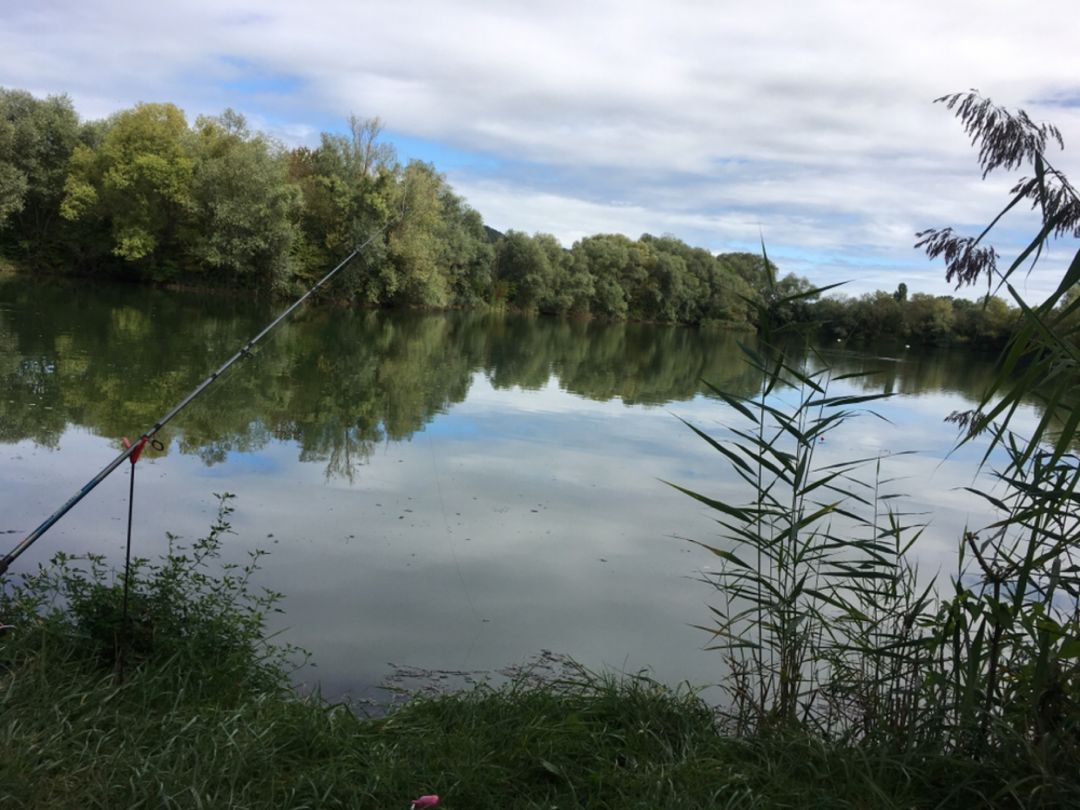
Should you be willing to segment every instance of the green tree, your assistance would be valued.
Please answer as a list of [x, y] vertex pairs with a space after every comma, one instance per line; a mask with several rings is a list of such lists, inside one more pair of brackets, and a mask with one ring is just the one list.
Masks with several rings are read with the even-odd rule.
[[562, 315], [576, 308], [587, 306], [584, 302], [587, 295], [585, 291], [576, 287], [575, 283], [580, 280], [570, 274], [571, 261], [569, 253], [552, 234], [538, 233], [533, 236], [533, 240], [544, 255], [547, 267], [544, 275], [545, 289], [539, 302], [539, 310], [544, 313]]
[[814, 306], [814, 318], [822, 335], [828, 340], [847, 340], [857, 333], [859, 323], [856, 318], [856, 312], [848, 300], [833, 296], [826, 296], [816, 302]]
[[387, 237], [388, 256], [398, 280], [396, 293], [389, 302], [439, 308], [447, 306], [450, 300], [448, 280], [442, 263], [446, 256], [447, 246], [442, 194], [444, 181], [431, 164], [411, 160], [404, 170], [398, 188], [400, 217], [394, 220]]
[[768, 307], [770, 320], [776, 328], [792, 324], [806, 324], [812, 319], [810, 305], [818, 296], [809, 293], [815, 288], [808, 280], [793, 273], [780, 277], [777, 266], [762, 255], [743, 252], [718, 254], [717, 260], [724, 269], [740, 279], [749, 288], [753, 301]]
[[171, 104], [141, 104], [114, 116], [98, 149], [81, 145], [74, 150], [61, 209], [62, 216], [73, 221], [92, 219], [108, 224], [112, 239], [111, 253], [156, 278], [174, 274], [184, 247], [193, 237], [188, 232], [194, 207], [192, 142], [183, 111]]
[[[318, 148], [298, 148], [289, 155], [289, 179], [300, 187], [304, 199], [298, 239], [294, 241], [292, 251], [296, 272], [301, 280], [309, 282], [361, 243], [387, 226], [401, 205], [400, 170], [390, 146], [376, 143], [382, 126], [378, 119], [358, 119], [350, 118], [350, 134], [346, 136], [323, 133]], [[361, 302], [376, 305], [388, 303], [398, 297], [401, 284], [397, 266], [389, 259], [387, 238], [380, 238], [368, 246], [339, 283]]]
[[[653, 247], [657, 256], [656, 273], [659, 298], [664, 302], [662, 306], [668, 319], [678, 322], [693, 324], [716, 322], [734, 325], [747, 324], [748, 305], [745, 299], [752, 297], [751, 288], [724, 263], [704, 249], [691, 247], [677, 238], [667, 236], [658, 238], [646, 235], [641, 238]], [[669, 256], [682, 260], [673, 262], [664, 256]]]
[[953, 303], [954, 319], [954, 330], [958, 338], [982, 349], [995, 349], [1003, 347], [1010, 336], [1019, 318], [1019, 310], [1009, 307], [1006, 301], [996, 296], [986, 296], [980, 301], [971, 301], [964, 299], [955, 299]]
[[542, 302], [550, 298], [552, 291], [551, 286], [554, 275], [548, 253], [545, 249], [542, 239], [530, 237], [524, 233], [512, 230], [506, 232], [496, 248], [495, 268], [497, 278], [504, 288], [508, 303], [525, 310], [536, 310]]
[[922, 293], [915, 293], [911, 297], [904, 311], [904, 325], [905, 335], [914, 341], [939, 344], [947, 342], [951, 336], [953, 323], [953, 307], [951, 298], [944, 296], [934, 296]]
[[195, 224], [201, 237], [187, 246], [196, 265], [234, 278], [270, 284], [284, 279], [301, 203], [301, 189], [288, 182], [284, 152], [262, 135], [252, 135], [243, 117], [228, 109], [219, 117], [201, 117], [196, 121], [197, 142], [192, 194]]
[[774, 285], [779, 275], [779, 271], [776, 265], [770, 260], [766, 263], [765, 259], [760, 253], [742, 252], [727, 252], [716, 255], [717, 260], [720, 264], [743, 280], [760, 299], [764, 300], [770, 287]]
[[537, 236], [546, 255], [551, 268], [550, 287], [547, 295], [540, 305], [542, 311], [553, 314], [587, 314], [590, 310], [590, 303], [594, 294], [594, 279], [587, 269], [575, 261], [572, 252], [566, 249], [551, 235], [541, 234]]
[[623, 282], [627, 276], [634, 276], [630, 253], [631, 241], [623, 235], [597, 235], [577, 241], [571, 248], [571, 261], [575, 273], [588, 274], [593, 280], [593, 294], [590, 304], [590, 312], [613, 319], [625, 319], [629, 313], [629, 296]]
[[439, 262], [445, 270], [453, 304], [462, 307], [471, 307], [481, 305], [490, 297], [493, 276], [495, 248], [488, 238], [481, 215], [471, 208], [444, 183], [439, 192], [444, 228], [443, 254]]
[[[11, 218], [23, 208], [27, 189], [27, 179], [25, 173], [21, 172], [10, 160], [0, 160], [0, 229], [5, 226]], [[0, 122], [0, 153], [10, 151], [11, 136], [10, 129], [3, 126], [3, 122]]]
[[903, 309], [895, 295], [880, 290], [873, 293], [865, 294], [847, 304], [852, 311], [853, 333], [861, 339], [869, 340], [886, 339], [900, 339], [904, 333]]
[[715, 261], [707, 251], [694, 249], [674, 237], [656, 237], [646, 234], [641, 237], [642, 242], [650, 246], [654, 256], [650, 271], [651, 281], [649, 291], [651, 298], [646, 305], [646, 309], [651, 311], [651, 319], [668, 322], [699, 323], [701, 311], [706, 304], [709, 271], [701, 264], [712, 265]]
[[6, 241], [25, 259], [37, 262], [50, 260], [54, 257], [60, 238], [58, 223], [59, 204], [63, 196], [68, 163], [78, 140], [80, 123], [68, 96], [52, 96], [40, 101], [24, 91], [0, 89], [0, 232], [7, 225]]
[[680, 255], [664, 252], [655, 252], [653, 261], [650, 267], [650, 284], [639, 300], [639, 307], [643, 316], [648, 319], [666, 322], [693, 322], [693, 315], [688, 306], [696, 291], [696, 280], [690, 273], [685, 260]]

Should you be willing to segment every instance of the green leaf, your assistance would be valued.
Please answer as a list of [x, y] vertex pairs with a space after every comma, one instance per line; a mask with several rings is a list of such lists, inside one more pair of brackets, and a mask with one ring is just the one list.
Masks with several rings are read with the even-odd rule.
[[1080, 658], [1080, 639], [1076, 638], [1072, 638], [1064, 643], [1058, 651], [1058, 656], [1061, 658]]

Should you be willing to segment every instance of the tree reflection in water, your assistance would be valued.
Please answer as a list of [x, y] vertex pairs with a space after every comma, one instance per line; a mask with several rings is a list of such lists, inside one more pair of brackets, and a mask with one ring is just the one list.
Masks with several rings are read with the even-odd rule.
[[[440, 413], [465, 399], [475, 374], [483, 372], [495, 388], [540, 389], [555, 380], [568, 392], [598, 401], [619, 398], [627, 404], [660, 405], [709, 393], [703, 380], [735, 393], [749, 393], [757, 387], [737, 344], [754, 341], [751, 334], [706, 329], [464, 313], [425, 314], [312, 307], [297, 314], [248, 361], [211, 389], [164, 432], [165, 451], [197, 455], [207, 466], [223, 462], [229, 453], [257, 451], [273, 440], [296, 442], [300, 460], [325, 463], [325, 477], [350, 481], [380, 443], [408, 439]], [[146, 429], [273, 316], [275, 307], [266, 302], [121, 286], [94, 287], [22, 278], [0, 282], [0, 443], [28, 440], [52, 448], [71, 424], [112, 440]], [[973, 399], [991, 373], [991, 361], [954, 351], [912, 355], [901, 350], [881, 356], [841, 351], [828, 357], [837, 373], [879, 369], [860, 384], [888, 392], [955, 391]]]

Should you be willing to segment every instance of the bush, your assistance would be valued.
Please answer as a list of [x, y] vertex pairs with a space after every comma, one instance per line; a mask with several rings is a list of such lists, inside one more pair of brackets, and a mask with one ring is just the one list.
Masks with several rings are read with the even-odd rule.
[[[230, 533], [231, 493], [220, 494], [217, 516], [207, 535], [186, 546], [180, 537], [168, 533], [168, 551], [156, 563], [144, 558], [133, 559], [128, 573], [114, 573], [101, 555], [72, 556], [60, 553], [36, 571], [21, 576], [20, 582], [7, 582], [0, 596], [0, 616], [8, 631], [0, 640], [0, 660], [12, 667], [22, 656], [39, 654], [45, 649], [103, 671], [122, 673], [126, 669], [172, 667], [188, 672], [202, 672], [208, 689], [265, 690], [287, 684], [287, 661], [294, 650], [269, 644], [264, 635], [266, 615], [281, 611], [276, 605], [283, 595], [267, 589], [255, 590], [251, 581], [265, 552], [252, 550], [246, 564], [220, 563], [223, 538]], [[125, 577], [128, 585], [126, 621], [124, 615]]]

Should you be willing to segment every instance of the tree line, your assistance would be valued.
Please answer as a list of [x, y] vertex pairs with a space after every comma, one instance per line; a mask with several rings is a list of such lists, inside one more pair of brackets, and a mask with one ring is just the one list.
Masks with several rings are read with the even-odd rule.
[[923, 293], [908, 294], [906, 283], [901, 283], [895, 292], [878, 291], [854, 297], [822, 297], [781, 305], [775, 322], [791, 327], [811, 330], [827, 341], [856, 342], [903, 341], [911, 344], [934, 345], [964, 345], [981, 350], [994, 351], [1004, 347], [1020, 321], [1020, 310], [999, 297], [989, 294], [978, 300]]
[[446, 308], [494, 307], [550, 314], [753, 328], [765, 307], [777, 325], [817, 330], [828, 340], [896, 338], [922, 343], [966, 342], [990, 348], [1002, 345], [1016, 322], [1016, 311], [995, 297], [980, 303], [921, 294], [879, 292], [850, 299], [818, 296], [806, 278], [784, 274], [759, 254], [733, 252], [716, 255], [670, 236], [600, 234], [581, 239], [566, 250], [552, 234], [492, 231], [430, 164], [413, 160], [402, 165], [390, 144], [381, 141], [381, 121], [350, 117], [346, 134], [322, 133], [317, 146], [289, 148], [254, 130], [234, 110], [188, 122], [180, 108], [168, 103], [142, 103], [101, 120], [81, 121], [68, 97], [60, 95], [39, 99], [24, 91], [0, 89], [0, 255], [20, 269], [204, 286], [238, 286], [262, 292], [289, 294], [308, 286], [361, 242], [373, 240], [333, 288], [338, 297], [367, 306]]
[[399, 162], [392, 147], [380, 140], [381, 121], [351, 117], [347, 134], [322, 133], [317, 146], [289, 148], [250, 128], [242, 116], [230, 110], [189, 123], [181, 109], [169, 103], [142, 103], [99, 121], [81, 121], [66, 95], [40, 99], [19, 90], [0, 90], [0, 252], [22, 269], [286, 292], [306, 286], [363, 241], [375, 237], [336, 289], [340, 296], [365, 305], [444, 308], [486, 305], [561, 314], [573, 313], [694, 324], [713, 321], [740, 327], [749, 324], [751, 288], [727, 260], [669, 237], [598, 235], [581, 240], [567, 250], [550, 234], [496, 233], [454, 191], [432, 165], [419, 161]]

